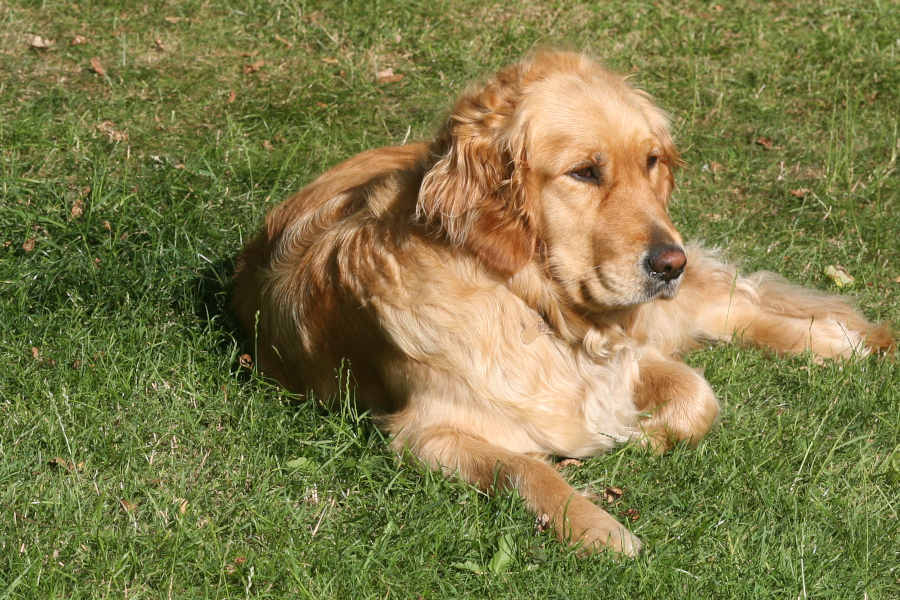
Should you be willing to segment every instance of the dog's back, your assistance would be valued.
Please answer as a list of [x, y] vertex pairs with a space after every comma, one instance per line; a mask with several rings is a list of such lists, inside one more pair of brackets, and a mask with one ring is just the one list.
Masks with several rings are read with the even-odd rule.
[[[353, 361], [353, 348], [361, 348], [369, 361], [380, 353], [372, 351], [384, 341], [364, 327], [347, 327], [356, 311], [364, 310], [365, 302], [353, 297], [352, 291], [335, 283], [353, 281], [352, 273], [367, 270], [358, 262], [377, 260], [379, 247], [392, 244], [412, 223], [426, 149], [422, 144], [376, 149], [359, 154], [328, 171], [269, 213], [261, 229], [240, 255], [235, 272], [234, 307], [243, 328], [254, 336], [257, 366], [290, 390], [301, 392], [309, 388], [315, 389], [323, 400], [341, 386], [340, 378], [321, 375], [339, 372], [345, 363], [353, 364], [354, 384], [367, 390], [367, 403], [386, 409], [389, 398], [380, 398], [382, 386], [369, 379], [377, 378], [376, 371], [365, 368], [364, 361]], [[288, 322], [282, 309], [264, 310], [273, 305], [295, 307]], [[396, 188], [393, 194], [376, 193], [384, 186]], [[290, 361], [282, 353], [299, 353]], [[392, 197], [393, 205], [378, 202]], [[299, 348], [296, 342], [298, 331], [303, 344]], [[391, 349], [382, 348], [385, 358]]]

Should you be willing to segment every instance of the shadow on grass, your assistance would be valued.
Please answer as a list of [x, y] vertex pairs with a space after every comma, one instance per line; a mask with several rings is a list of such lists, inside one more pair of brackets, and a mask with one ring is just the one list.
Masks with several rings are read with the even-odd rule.
[[[229, 256], [210, 263], [200, 271], [199, 276], [189, 282], [192, 291], [187, 296], [192, 302], [190, 310], [203, 330], [208, 333], [214, 342], [214, 348], [223, 355], [233, 354], [237, 346], [236, 358], [244, 354], [252, 354], [252, 341], [245, 333], [231, 307], [232, 296], [234, 287], [233, 278], [235, 263], [235, 256]], [[249, 370], [241, 367], [240, 362], [236, 360], [231, 369], [242, 374], [242, 380], [249, 380]]]
[[[253, 339], [245, 332], [231, 306], [234, 290], [233, 278], [237, 254], [207, 264], [195, 279], [190, 281], [191, 292], [188, 296], [192, 302], [191, 310], [197, 322], [214, 344], [209, 348], [224, 357], [231, 357], [230, 370], [240, 382], [247, 383], [256, 380], [277, 388], [281, 397], [288, 399], [292, 405], [298, 406], [310, 401], [317, 406], [320, 416], [335, 412], [345, 412], [347, 402], [353, 402], [354, 392], [343, 392], [339, 398], [318, 399], [310, 389], [300, 393], [286, 390], [275, 380], [268, 377], [256, 368], [254, 364], [244, 362], [245, 355], [255, 362], [255, 349]], [[345, 408], [339, 411], [329, 410], [328, 406]], [[342, 377], [353, 377], [345, 373]]]

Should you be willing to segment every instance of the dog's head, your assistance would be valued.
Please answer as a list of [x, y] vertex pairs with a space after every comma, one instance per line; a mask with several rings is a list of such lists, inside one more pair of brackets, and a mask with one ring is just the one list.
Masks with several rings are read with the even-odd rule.
[[506, 278], [516, 274], [539, 252], [553, 276], [573, 303], [591, 311], [630, 306], [655, 298], [674, 296], [686, 261], [680, 238], [665, 211], [674, 184], [673, 169], [680, 164], [665, 115], [645, 94], [578, 53], [545, 52], [499, 72], [483, 87], [468, 91], [458, 101], [443, 132], [434, 143], [435, 163], [422, 180], [418, 211], [454, 244], [469, 248], [487, 267]]

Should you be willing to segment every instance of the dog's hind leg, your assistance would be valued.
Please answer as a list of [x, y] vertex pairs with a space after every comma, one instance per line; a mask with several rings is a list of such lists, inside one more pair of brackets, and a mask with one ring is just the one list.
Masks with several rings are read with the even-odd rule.
[[697, 340], [732, 341], [771, 350], [778, 354], [795, 354], [808, 350], [818, 359], [865, 355], [875, 351], [891, 351], [896, 343], [888, 326], [871, 323], [853, 308], [849, 299], [789, 284], [772, 273], [760, 272], [744, 277], [739, 275], [734, 267], [718, 260], [711, 252], [693, 246], [688, 248], [688, 262], [678, 294], [674, 299], [654, 301], [642, 307], [634, 327], [634, 336], [669, 354], [682, 352], [697, 345]]
[[[748, 326], [749, 342], [770, 348], [777, 352], [794, 353], [808, 349], [818, 357], [847, 357], [853, 352], [865, 355], [873, 351], [890, 351], [895, 345], [893, 334], [887, 324], [877, 324], [870, 322], [854, 309], [851, 298], [833, 295], [791, 284], [770, 272], [757, 272], [747, 278], [755, 287], [759, 305], [764, 312], [758, 327]], [[789, 332], [786, 337], [778, 331], [784, 328], [790, 329], [795, 322], [804, 330], [804, 335], [791, 339]]]

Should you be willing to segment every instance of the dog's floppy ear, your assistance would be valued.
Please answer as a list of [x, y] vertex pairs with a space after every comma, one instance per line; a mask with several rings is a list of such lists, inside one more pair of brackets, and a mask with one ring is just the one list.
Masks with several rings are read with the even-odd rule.
[[660, 166], [664, 171], [658, 181], [656, 193], [666, 203], [675, 187], [674, 170], [686, 166], [680, 157], [671, 134], [668, 115], [654, 103], [651, 96], [642, 90], [634, 89], [637, 101], [641, 107], [648, 121], [651, 131], [659, 142], [661, 153], [658, 158]]
[[519, 91], [518, 74], [512, 67], [497, 74], [484, 88], [469, 92], [461, 97], [449, 118], [445, 129], [432, 144], [432, 152], [436, 161], [424, 177], [419, 194], [417, 212], [452, 243], [469, 249], [489, 268], [504, 277], [510, 277], [523, 268], [534, 254], [537, 240], [533, 216], [528, 205], [528, 170], [524, 132], [518, 130], [513, 121]]

